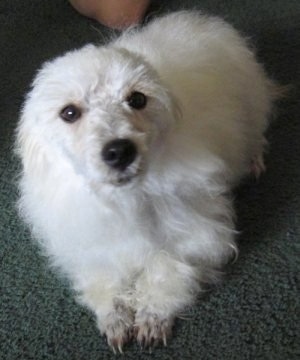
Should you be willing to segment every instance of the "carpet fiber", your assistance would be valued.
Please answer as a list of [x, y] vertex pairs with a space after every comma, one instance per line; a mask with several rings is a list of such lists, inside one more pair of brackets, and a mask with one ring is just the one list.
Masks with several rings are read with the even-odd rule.
[[[248, 359], [292, 360], [300, 358], [299, 326], [300, 322], [299, 296], [300, 176], [300, 106], [299, 102], [300, 66], [300, 0], [226, 0], [156, 1], [152, 5], [152, 15], [182, 8], [195, 8], [224, 17], [250, 38], [271, 77], [283, 84], [292, 84], [288, 96], [277, 105], [277, 118], [268, 132], [268, 138], [271, 144], [267, 158], [267, 173], [256, 183], [247, 182], [235, 192], [238, 221], [240, 255], [237, 262], [227, 267], [224, 282], [205, 293], [187, 313], [187, 319], [177, 320], [174, 335], [167, 348], [160, 347], [151, 354], [140, 350], [137, 344], [127, 345], [124, 359], [158, 359], [162, 360], [213, 359], [221, 360]], [[12, 151], [15, 127], [24, 95], [36, 70], [42, 62], [65, 51], [89, 42], [102, 43], [112, 32], [99, 24], [76, 13], [66, 1], [60, 0], [1, 0], [0, 7], [0, 206], [0, 358], [4, 360], [19, 359], [91, 360], [115, 358], [98, 332], [91, 314], [74, 302], [73, 296], [65, 281], [59, 278], [48, 269], [47, 263], [32, 240], [27, 229], [18, 218], [15, 207], [17, 197], [16, 178], [20, 166]]]

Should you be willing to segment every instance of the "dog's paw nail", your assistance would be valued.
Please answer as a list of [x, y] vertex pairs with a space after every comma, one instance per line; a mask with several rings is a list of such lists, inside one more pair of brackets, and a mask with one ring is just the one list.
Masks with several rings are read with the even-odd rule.
[[109, 346], [116, 355], [119, 351], [120, 354], [123, 354], [123, 345], [129, 341], [129, 340], [128, 336], [125, 335], [124, 337], [112, 338], [107, 338], [107, 342]]
[[164, 333], [162, 338], [163, 344], [166, 348], [167, 346], [167, 335]]
[[153, 349], [161, 343], [165, 346], [167, 346], [167, 338], [171, 336], [171, 332], [173, 323], [172, 319], [161, 318], [155, 314], [149, 314], [138, 317], [136, 320], [136, 323], [134, 329], [134, 335], [137, 341], [140, 345], [142, 349], [148, 349], [151, 353]]

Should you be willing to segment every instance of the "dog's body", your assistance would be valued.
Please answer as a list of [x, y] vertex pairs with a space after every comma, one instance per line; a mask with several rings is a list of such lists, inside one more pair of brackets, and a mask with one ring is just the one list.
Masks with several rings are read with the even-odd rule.
[[22, 158], [24, 170], [22, 174], [20, 207], [23, 215], [55, 264], [70, 278], [83, 303], [95, 312], [100, 330], [105, 333], [111, 346], [120, 349], [133, 332], [139, 341], [148, 344], [165, 339], [170, 333], [174, 317], [193, 301], [202, 283], [216, 280], [218, 270], [236, 251], [230, 189], [253, 168], [257, 172], [263, 168], [262, 160], [264, 137], [272, 102], [272, 85], [241, 37], [230, 26], [219, 19], [188, 12], [180, 12], [158, 19], [141, 30], [131, 30], [105, 47], [88, 46], [78, 51], [71, 52], [45, 65], [38, 75], [24, 107], [18, 131], [18, 150]]

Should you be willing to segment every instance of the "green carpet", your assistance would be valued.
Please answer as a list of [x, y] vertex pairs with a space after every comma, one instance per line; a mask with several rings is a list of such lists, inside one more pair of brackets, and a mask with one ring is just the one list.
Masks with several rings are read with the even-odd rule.
[[[270, 75], [283, 84], [292, 84], [289, 96], [278, 104], [276, 120], [267, 134], [271, 144], [267, 160], [267, 172], [258, 183], [247, 182], [236, 191], [236, 203], [238, 218], [240, 256], [237, 262], [227, 267], [224, 282], [206, 293], [187, 314], [187, 319], [177, 320], [174, 335], [167, 348], [160, 347], [152, 354], [141, 351], [136, 344], [127, 346], [125, 356], [116, 356], [125, 359], [146, 359], [175, 360], [196, 359], [211, 360], [256, 359], [285, 360], [300, 359], [299, 257], [300, 215], [300, 108], [299, 100], [300, 70], [300, 0], [226, 0], [156, 1], [151, 10], [155, 14], [182, 8], [198, 8], [213, 14], [222, 15], [251, 39], [258, 52], [259, 59], [264, 63]], [[18, 218], [15, 208], [15, 201], [17, 197], [16, 180], [19, 164], [12, 152], [14, 131], [23, 97], [36, 70], [42, 62], [67, 50], [91, 42], [102, 43], [112, 32], [95, 22], [79, 15], [64, 0], [0, 0], [0, 210], [0, 359], [7, 360], [17, 359], [90, 360], [115, 358], [98, 332], [90, 313], [75, 303], [66, 283], [49, 270], [46, 261], [30, 238], [29, 232]]]

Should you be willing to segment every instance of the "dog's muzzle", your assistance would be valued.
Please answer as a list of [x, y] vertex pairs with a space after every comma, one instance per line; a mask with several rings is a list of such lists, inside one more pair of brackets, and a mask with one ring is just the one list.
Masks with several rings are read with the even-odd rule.
[[137, 156], [138, 151], [136, 145], [131, 140], [127, 139], [116, 139], [107, 143], [102, 150], [102, 153], [101, 153], [103, 161], [111, 168], [120, 171], [124, 171], [133, 163]]

